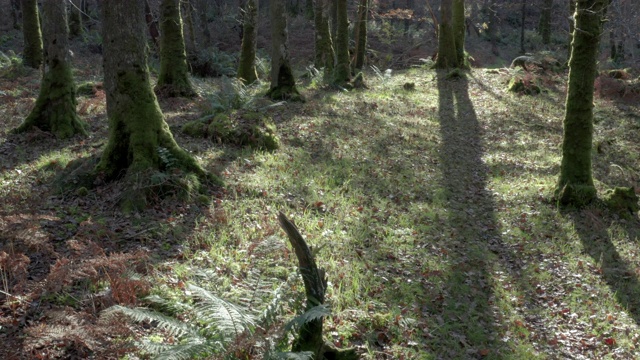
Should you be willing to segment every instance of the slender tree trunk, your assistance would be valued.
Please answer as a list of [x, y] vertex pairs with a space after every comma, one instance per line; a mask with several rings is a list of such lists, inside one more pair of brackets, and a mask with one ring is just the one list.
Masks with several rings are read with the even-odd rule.
[[329, 21], [331, 33], [331, 37], [332, 39], [336, 39], [337, 38], [338, 18], [338, 0], [327, 0], [329, 3]]
[[145, 0], [145, 19], [148, 29], [149, 34], [155, 46], [158, 47], [159, 43], [160, 31], [158, 26], [158, 22], [154, 16], [149, 3], [149, 0]]
[[313, 0], [305, 0], [305, 17], [309, 20], [314, 20], [314, 4]]
[[570, 15], [569, 22], [569, 28], [568, 49], [568, 53], [567, 57], [568, 59], [571, 55], [572, 51], [573, 35], [575, 28], [576, 4], [576, 0], [569, 0], [569, 11]]
[[442, 0], [441, 5], [441, 17], [439, 25], [438, 51], [438, 55], [435, 66], [437, 68], [445, 68], [458, 67], [457, 54], [454, 33], [452, 23], [452, 0]]
[[523, 55], [524, 54], [526, 53], [525, 46], [525, 33], [526, 11], [526, 1], [528, 0], [522, 0], [521, 12], [521, 16], [520, 47], [520, 51]]
[[182, 10], [188, 31], [188, 45], [189, 43], [188, 49], [189, 53], [195, 52], [196, 48], [196, 40], [194, 23], [193, 18], [193, 8], [190, 0], [181, 0], [179, 1]]
[[315, 64], [316, 68], [324, 68], [325, 75], [329, 75], [333, 73], [335, 56], [331, 34], [330, 32], [329, 15], [330, 7], [328, 2], [332, 0], [316, 0], [315, 5], [314, 19], [315, 27]]
[[44, 41], [46, 48], [46, 71], [42, 81], [39, 95], [33, 110], [21, 125], [13, 131], [17, 133], [27, 131], [34, 126], [44, 131], [49, 131], [59, 138], [67, 138], [77, 133], [86, 134], [84, 129], [76, 112], [75, 86], [72, 75], [71, 66], [68, 60], [68, 37], [66, 7], [65, 0], [44, 0], [43, 5], [44, 14], [43, 19]]
[[569, 63], [570, 68], [563, 137], [561, 170], [559, 179], [555, 192], [555, 196], [559, 203], [581, 206], [588, 203], [596, 197], [596, 192], [592, 176], [592, 162], [591, 157], [593, 125], [593, 95], [594, 85], [597, 69], [597, 58], [602, 29], [602, 18], [609, 0], [578, 0], [576, 12], [576, 29], [573, 36], [572, 51]]
[[40, 28], [40, 24], [37, 5], [37, 0], [22, 0], [23, 30], [24, 40], [23, 61], [24, 65], [34, 68], [39, 68], [43, 61], [43, 49], [42, 36]]
[[271, 82], [271, 86], [267, 96], [273, 99], [281, 100], [302, 101], [304, 100], [296, 88], [295, 81], [291, 67], [289, 58], [286, 10], [285, 12], [284, 0], [271, 0], [269, 8], [271, 23], [272, 47]]
[[18, 0], [11, 0], [10, 3], [11, 9], [12, 27], [17, 30], [20, 30], [20, 17], [19, 19], [20, 11], [20, 1]]
[[69, 0], [69, 17], [68, 21], [69, 25], [69, 33], [72, 38], [79, 37], [82, 33], [82, 20], [80, 6], [80, 1], [76, 0]]
[[459, 67], [463, 68], [467, 66], [465, 66], [465, 52], [464, 48], [465, 38], [465, 9], [464, 0], [453, 0], [452, 18], [452, 27], [454, 35], [455, 48], [456, 52], [456, 61]]
[[358, 18], [355, 28], [355, 52], [354, 69], [359, 70], [363, 69], [366, 54], [367, 34], [367, 26], [368, 4], [368, 0], [360, 0], [359, 3], [357, 19]]
[[347, 12], [347, 0], [333, 0], [337, 2], [337, 31], [335, 43], [336, 57], [336, 65], [333, 78], [334, 83], [341, 86], [345, 86], [350, 81], [351, 75], [350, 70], [349, 47], [348, 15]]
[[551, 19], [553, 4], [553, 0], [543, 0], [539, 25], [538, 31], [542, 38], [542, 42], [546, 45], [550, 44], [551, 34]]
[[[127, 0], [109, 0], [108, 6], [102, 6], [104, 50], [104, 81], [107, 98], [107, 112], [109, 120], [109, 139], [101, 159], [96, 168], [99, 178], [108, 181], [124, 177], [134, 182], [138, 178], [148, 178], [149, 174], [166, 168], [159, 155], [160, 150], [176, 161], [172, 166], [214, 180], [214, 178], [203, 170], [192, 157], [177, 145], [163, 116], [154, 93], [151, 88], [147, 63], [144, 12], [144, 2]], [[141, 208], [145, 206], [146, 196], [132, 185], [123, 205], [127, 209]]]
[[161, 20], [160, 24], [161, 34], [160, 55], [161, 65], [155, 92], [160, 95], [170, 97], [192, 97], [196, 95], [188, 76], [188, 70], [182, 24], [180, 13], [180, 0], [162, 0], [161, 7]]
[[258, 0], [246, 0], [245, 12], [244, 16], [243, 25], [244, 28], [237, 77], [242, 80], [244, 84], [251, 84], [257, 80], [257, 76], [255, 62], [257, 43], [258, 13]]

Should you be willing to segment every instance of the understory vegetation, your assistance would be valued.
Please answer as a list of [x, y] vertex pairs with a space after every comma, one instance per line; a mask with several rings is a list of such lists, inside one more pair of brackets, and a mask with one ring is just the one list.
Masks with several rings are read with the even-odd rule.
[[[273, 103], [263, 98], [269, 84], [238, 88], [238, 99], [216, 96], [227, 80], [192, 79], [199, 99], [161, 99], [161, 108], [178, 143], [225, 184], [171, 197], [172, 178], [140, 179], [141, 187], [155, 181], [164, 184], [151, 191], [149, 209], [134, 214], [119, 211], [122, 183], [60, 191], [53, 183], [74, 161], [99, 155], [107, 139], [105, 96], [95, 54], [74, 60], [76, 83], [88, 85], [78, 98], [78, 111], [90, 135], [60, 141], [38, 130], [18, 135], [8, 134], [27, 116], [37, 97], [39, 72], [22, 69], [13, 58], [8, 62], [24, 74], [0, 78], [0, 249], [0, 355], [47, 359], [62, 358], [128, 359], [149, 358], [154, 352], [191, 357], [198, 353], [217, 359], [304, 358], [304, 354], [288, 354], [296, 325], [324, 315], [326, 340], [339, 347], [353, 347], [365, 359], [601, 359], [640, 358], [640, 225], [636, 209], [612, 209], [599, 200], [582, 209], [559, 209], [551, 199], [559, 175], [566, 73], [542, 72], [533, 80], [519, 69], [477, 69], [452, 75], [423, 66], [400, 71], [367, 70], [367, 89], [345, 92], [326, 86], [313, 73], [298, 86], [307, 103]], [[614, 186], [631, 186], [637, 191], [640, 174], [640, 107], [608, 92], [603, 79], [595, 106], [594, 176], [600, 199]], [[195, 121], [210, 121], [220, 115], [239, 120], [248, 103], [268, 121], [278, 146], [265, 151], [208, 134], [208, 139], [183, 133]], [[326, 270], [328, 307], [303, 314], [304, 291], [296, 261], [276, 218], [280, 210], [292, 219], [313, 249], [319, 266]], [[541, 92], [508, 92], [509, 81], [516, 75], [541, 87]], [[162, 158], [168, 169], [172, 159]]]

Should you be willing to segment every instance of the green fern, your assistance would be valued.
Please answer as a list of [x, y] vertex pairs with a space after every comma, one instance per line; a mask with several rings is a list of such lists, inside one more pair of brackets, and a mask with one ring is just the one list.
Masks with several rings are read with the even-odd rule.
[[170, 169], [174, 168], [177, 164], [177, 160], [173, 155], [167, 148], [161, 147], [157, 147], [157, 152], [160, 159], [163, 165], [166, 169]]
[[285, 332], [300, 328], [304, 324], [323, 317], [327, 316], [331, 314], [330, 310], [326, 304], [322, 304], [313, 307], [302, 314], [297, 316], [288, 323], [285, 327]]
[[214, 114], [226, 112], [231, 110], [246, 109], [250, 109], [253, 105], [256, 99], [253, 93], [253, 87], [244, 84], [238, 79], [225, 77], [222, 81], [220, 90], [209, 97], [211, 110], [210, 111]]

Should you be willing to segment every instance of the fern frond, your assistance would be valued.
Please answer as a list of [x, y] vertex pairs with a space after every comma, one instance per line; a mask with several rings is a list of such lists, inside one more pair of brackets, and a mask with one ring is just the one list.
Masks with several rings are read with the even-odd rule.
[[152, 322], [158, 327], [168, 332], [172, 336], [180, 336], [199, 337], [197, 329], [191, 325], [182, 321], [145, 308], [129, 308], [117, 305], [107, 309], [105, 315], [108, 316], [109, 314], [118, 312], [126, 315], [136, 322]]
[[204, 322], [209, 323], [221, 334], [225, 341], [235, 338], [243, 332], [252, 330], [255, 326], [254, 317], [250, 315], [247, 311], [235, 305], [217, 297], [208, 291], [195, 285], [189, 285], [189, 290], [202, 302], [195, 307], [195, 312], [197, 317]]
[[184, 342], [179, 344], [173, 345], [162, 344], [146, 341], [138, 344], [140, 349], [149, 353], [155, 355], [154, 359], [159, 360], [188, 360], [207, 356], [218, 351], [223, 350], [223, 345], [219, 342], [208, 341], [204, 338], [200, 337], [198, 338], [189, 338]]
[[144, 298], [145, 301], [149, 303], [152, 307], [156, 308], [170, 314], [178, 314], [185, 313], [194, 309], [190, 304], [182, 302], [171, 301], [163, 298], [157, 295], [149, 295]]
[[297, 316], [288, 323], [285, 327], [285, 332], [287, 332], [294, 328], [298, 328], [304, 324], [331, 314], [331, 312], [327, 305], [322, 304], [313, 307], [301, 315]]
[[267, 358], [269, 360], [312, 360], [314, 356], [313, 352], [305, 351], [307, 352], [277, 352], [269, 354]]

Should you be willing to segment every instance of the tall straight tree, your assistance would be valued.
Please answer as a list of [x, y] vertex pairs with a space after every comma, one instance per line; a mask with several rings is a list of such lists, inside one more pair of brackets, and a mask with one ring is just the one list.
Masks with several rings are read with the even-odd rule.
[[336, 64], [334, 69], [333, 82], [338, 85], [343, 86], [350, 82], [351, 76], [349, 53], [349, 38], [347, 4], [347, 0], [334, 0], [337, 4], [337, 28], [335, 44], [336, 58]]
[[273, 99], [282, 100], [303, 101], [302, 97], [298, 92], [289, 59], [286, 12], [283, 0], [272, 0], [269, 7], [271, 23], [272, 47], [271, 80], [271, 86], [266, 95]]
[[570, 204], [580, 206], [588, 203], [596, 197], [596, 192], [592, 176], [592, 161], [591, 157], [593, 125], [593, 97], [594, 85], [597, 69], [597, 58], [602, 29], [603, 15], [610, 0], [578, 0], [577, 3], [571, 55], [569, 62], [570, 71], [564, 123], [561, 170], [554, 197], [563, 205]]
[[258, 10], [259, 0], [246, 0], [243, 21], [243, 35], [237, 77], [246, 84], [251, 84], [257, 80], [257, 76], [255, 62], [257, 43], [258, 15]]
[[330, 29], [329, 22], [330, 17], [329, 12], [330, 8], [329, 4], [329, 0], [316, 0], [315, 3], [314, 15], [315, 33], [315, 66], [318, 68], [324, 68], [325, 74], [332, 74], [334, 65], [335, 56]]
[[541, 12], [538, 29], [538, 33], [541, 35], [543, 44], [547, 45], [550, 43], [551, 35], [551, 19], [553, 4], [553, 0], [542, 0], [542, 5]]
[[52, 132], [57, 138], [66, 138], [78, 133], [85, 134], [85, 131], [76, 112], [75, 86], [72, 75], [71, 66], [69, 60], [67, 18], [65, 0], [44, 0], [43, 5], [43, 19], [44, 41], [46, 48], [46, 71], [43, 78], [38, 98], [32, 111], [22, 124], [13, 131], [17, 133], [27, 131], [33, 127]]
[[456, 52], [456, 61], [459, 67], [465, 67], [465, 52], [464, 48], [465, 38], [465, 9], [464, 0], [453, 0], [452, 19], [452, 27], [454, 35], [455, 48]]
[[40, 24], [37, 5], [37, 0], [22, 0], [21, 5], [22, 9], [24, 45], [23, 54], [23, 61], [24, 65], [34, 68], [39, 68], [43, 61], [43, 51], [42, 36], [40, 28]]
[[361, 70], [364, 65], [364, 60], [366, 52], [367, 34], [368, 0], [359, 0], [357, 18], [357, 22], [355, 26], [355, 57], [353, 67], [357, 70]]
[[73, 1], [69, 0], [69, 14], [68, 19], [69, 33], [72, 38], [79, 37], [82, 33], [83, 28], [82, 21], [81, 10], [80, 5], [81, 7], [81, 1], [77, 0]]
[[457, 54], [453, 23], [452, 0], [442, 0], [441, 5], [441, 16], [438, 34], [438, 54], [435, 66], [437, 68], [450, 68], [459, 66]]
[[161, 4], [160, 37], [160, 71], [157, 84], [155, 90], [157, 94], [169, 97], [192, 97], [196, 95], [188, 76], [188, 68], [186, 58], [185, 40], [184, 39], [180, 8], [180, 0], [162, 0]]
[[[107, 98], [107, 113], [109, 120], [109, 135], [108, 142], [96, 169], [98, 176], [106, 181], [114, 180], [123, 177], [133, 180], [164, 169], [167, 165], [161, 161], [160, 152], [174, 160], [171, 168], [184, 170], [209, 179], [215, 179], [199, 166], [194, 158], [177, 145], [164, 118], [150, 83], [146, 52], [147, 42], [145, 34], [144, 0], [109, 0], [108, 6], [102, 6], [104, 57], [104, 81]], [[145, 194], [130, 185], [131, 192], [122, 206], [129, 208], [139, 208], [145, 205]]]

